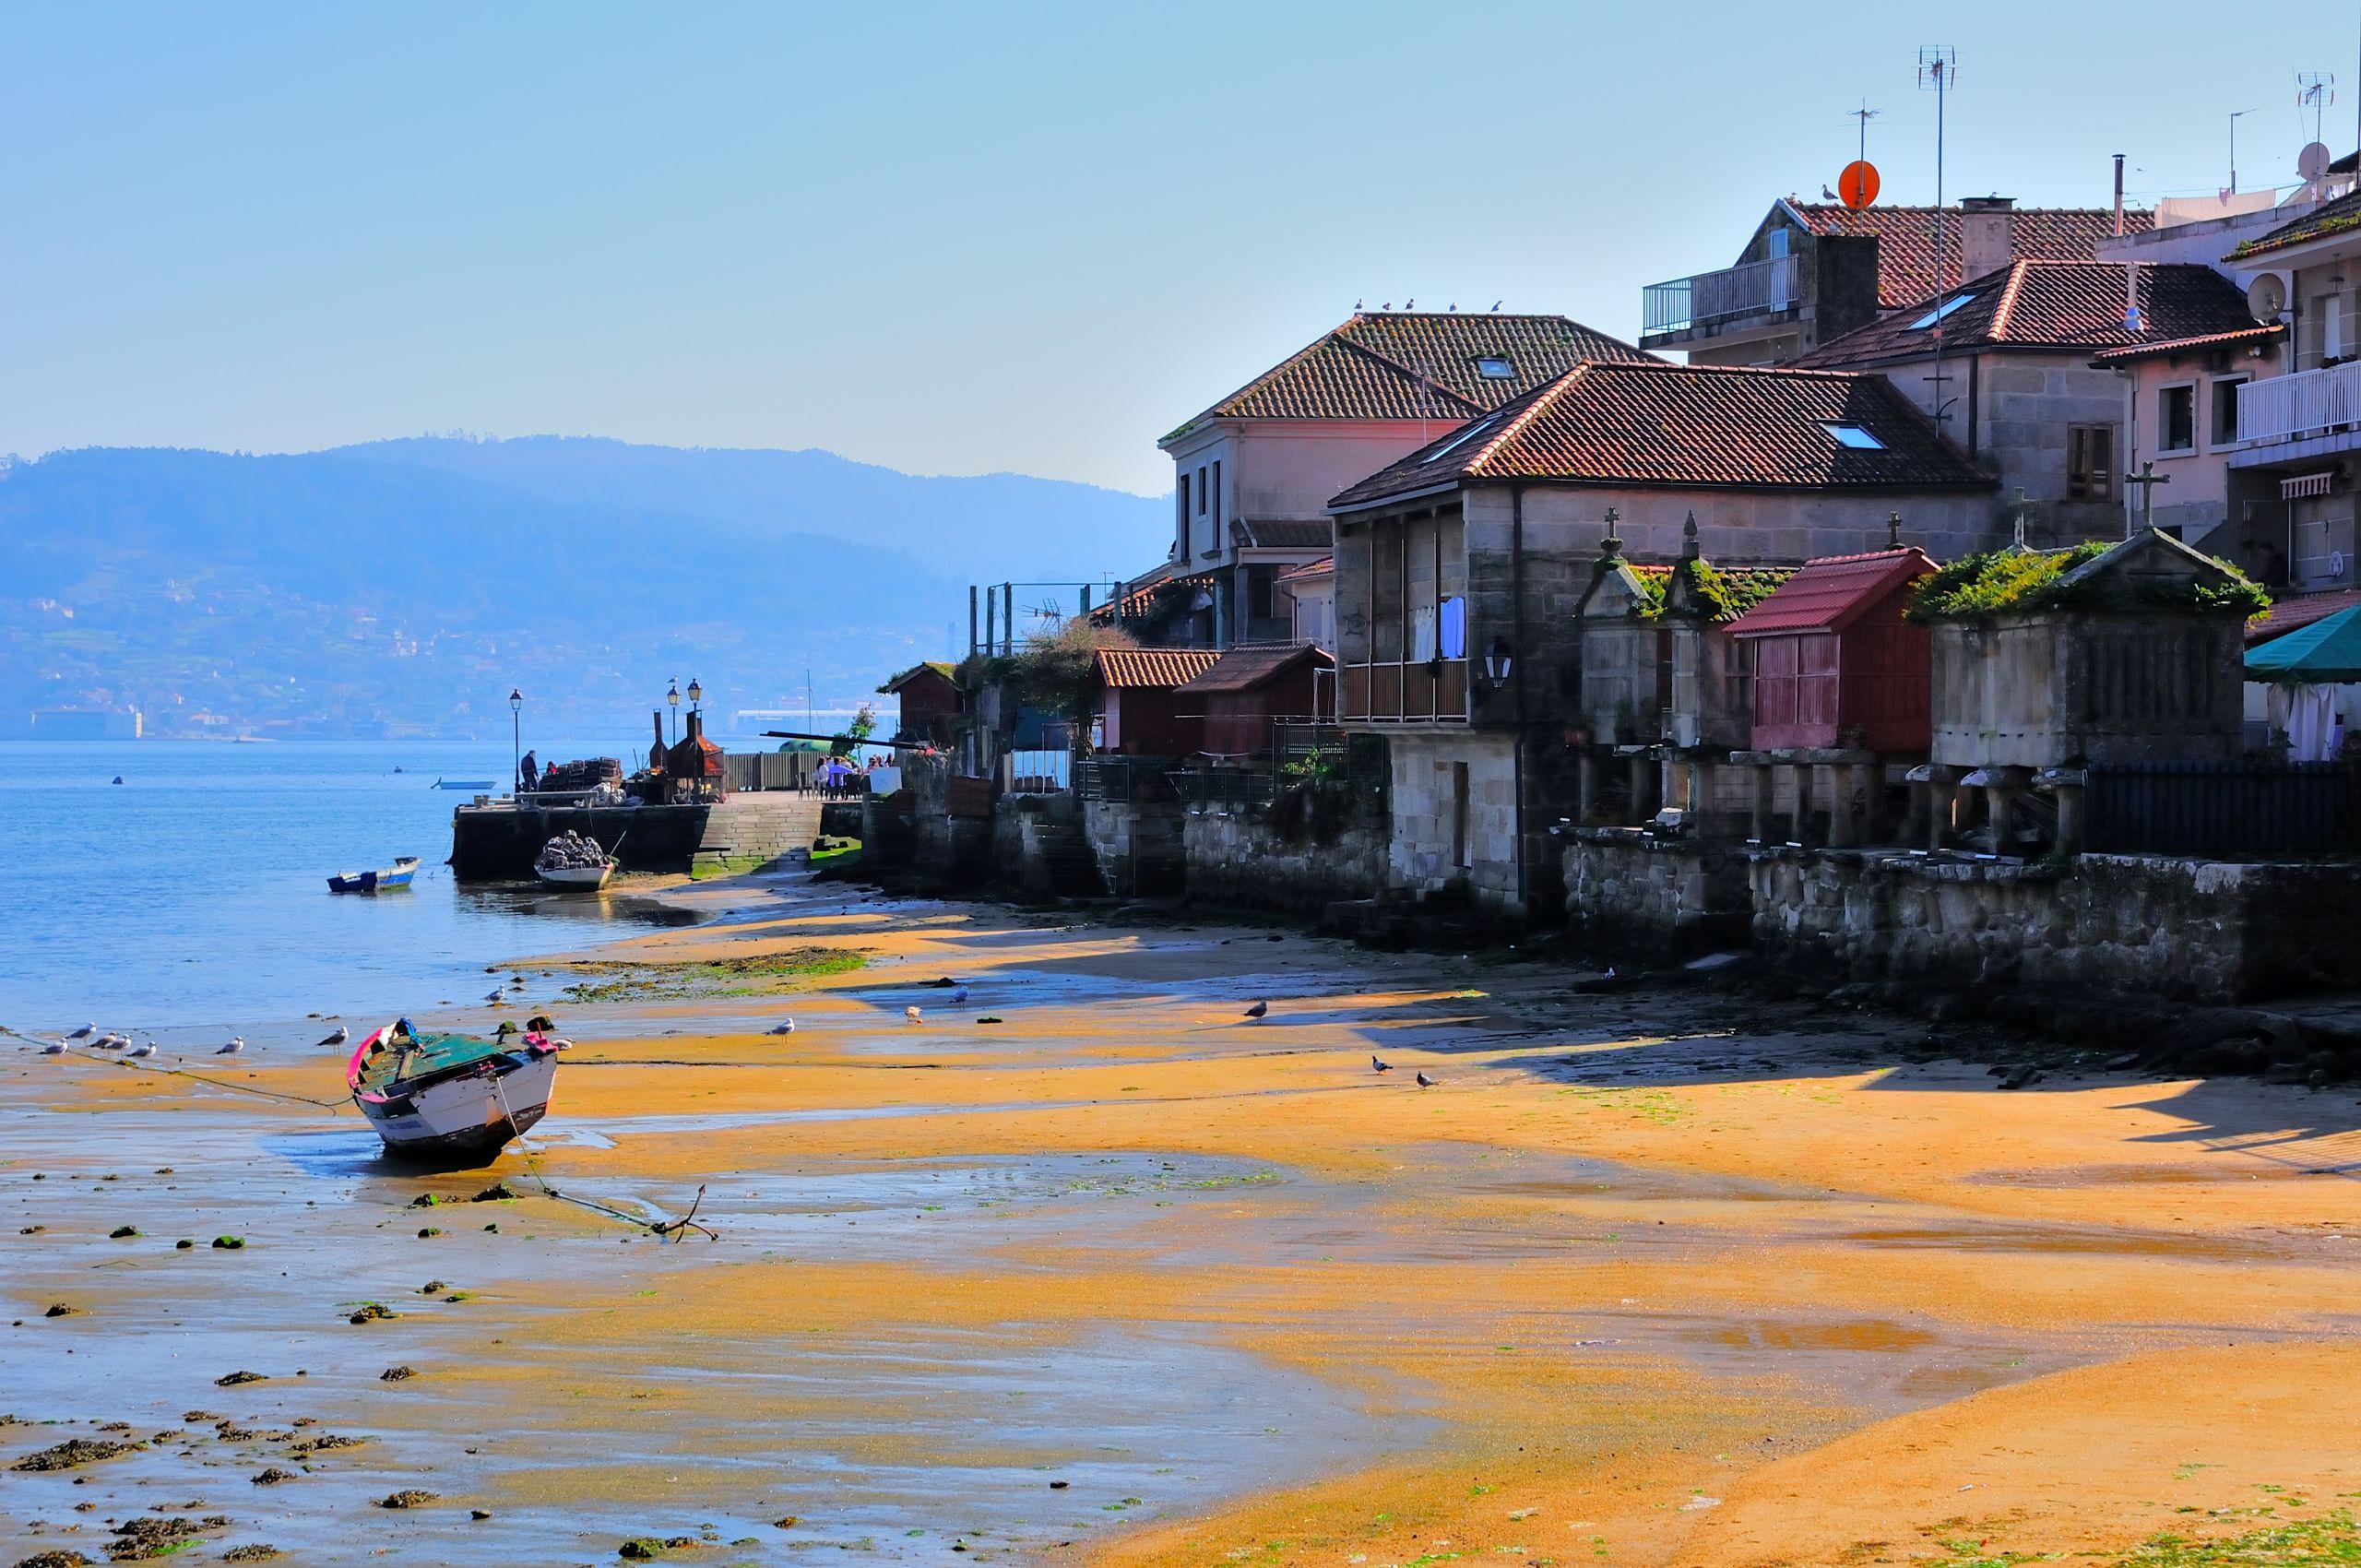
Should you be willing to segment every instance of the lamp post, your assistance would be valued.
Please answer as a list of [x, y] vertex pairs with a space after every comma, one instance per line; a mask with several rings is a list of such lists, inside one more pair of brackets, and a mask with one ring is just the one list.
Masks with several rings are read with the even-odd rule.
[[694, 676], [685, 693], [694, 711], [701, 712], [702, 688], [700, 683]]
[[513, 688], [508, 699], [512, 711], [512, 793], [517, 789], [521, 781], [521, 714], [522, 697], [520, 689]]
[[1504, 637], [1496, 636], [1492, 638], [1484, 654], [1481, 668], [1488, 688], [1496, 691], [1506, 685], [1513, 672], [1513, 656]]
[[666, 699], [672, 718], [674, 728], [671, 733], [671, 740], [677, 741], [677, 730], [678, 709], [681, 699], [681, 694], [676, 680], [668, 691]]

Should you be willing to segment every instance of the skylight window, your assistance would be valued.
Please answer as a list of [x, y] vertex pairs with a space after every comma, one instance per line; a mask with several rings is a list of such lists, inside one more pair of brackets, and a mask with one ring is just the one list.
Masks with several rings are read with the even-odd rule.
[[1435, 462], [1493, 427], [1495, 420], [1489, 418], [1474, 422], [1437, 447], [1423, 459], [1424, 464]]
[[1922, 330], [1935, 326], [1955, 311], [1972, 301], [1975, 296], [1971, 293], [1962, 293], [1946, 301], [1935, 309], [1910, 324], [1909, 330]]
[[1861, 425], [1847, 423], [1823, 423], [1821, 427], [1844, 447], [1857, 450], [1885, 450], [1885, 444]]
[[1513, 378], [1513, 366], [1508, 358], [1501, 356], [1483, 356], [1477, 359], [1476, 363], [1479, 375], [1486, 379], [1505, 380]]

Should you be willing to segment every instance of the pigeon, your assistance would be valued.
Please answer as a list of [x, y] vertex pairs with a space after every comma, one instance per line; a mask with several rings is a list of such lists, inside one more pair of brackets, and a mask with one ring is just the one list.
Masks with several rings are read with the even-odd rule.
[[319, 1049], [345, 1044], [350, 1039], [350, 1030], [348, 1027], [340, 1025], [337, 1029], [317, 1042]]
[[1380, 1073], [1384, 1073], [1392, 1070], [1392, 1066], [1372, 1053], [1370, 1063], [1373, 1071]]
[[1258, 1001], [1246, 1010], [1243, 1016], [1247, 1019], [1260, 1021], [1267, 1016], [1269, 1009], [1267, 1002]]
[[155, 1056], [158, 1049], [152, 1041], [145, 1041], [130, 1049], [125, 1054], [132, 1058], [143, 1058]]
[[792, 1019], [787, 1019], [775, 1026], [766, 1032], [772, 1035], [790, 1035], [795, 1032], [796, 1025]]
[[969, 1001], [969, 990], [966, 985], [960, 985], [954, 992], [952, 999], [955, 1005], [965, 1006]]
[[90, 1038], [96, 1031], [96, 1026], [91, 1023], [87, 1023], [79, 1028], [70, 1033], [66, 1038], [70, 1039], [81, 1039]]
[[224, 1055], [236, 1054], [243, 1051], [245, 1043], [243, 1037], [233, 1037], [227, 1043], [217, 1049], [215, 1054]]
[[64, 1041], [55, 1041], [43, 1046], [40, 1053], [45, 1055], [52, 1056], [64, 1055], [68, 1049]]
[[905, 1007], [905, 1018], [908, 1023], [915, 1025], [922, 1023], [922, 1015], [919, 1007], [914, 1004]]
[[1422, 1088], [1435, 1087], [1440, 1081], [1431, 1078], [1422, 1071], [1416, 1074], [1416, 1081], [1418, 1087]]

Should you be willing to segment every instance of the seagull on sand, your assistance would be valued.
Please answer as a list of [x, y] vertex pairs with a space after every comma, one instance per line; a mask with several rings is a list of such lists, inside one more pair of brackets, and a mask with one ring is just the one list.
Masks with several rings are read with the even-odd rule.
[[125, 1054], [132, 1058], [143, 1058], [154, 1056], [157, 1052], [157, 1046], [151, 1041], [145, 1041], [130, 1049]]
[[496, 987], [483, 998], [489, 1004], [495, 1005], [503, 1004], [506, 998], [503, 989]]
[[795, 1032], [796, 1025], [790, 1017], [776, 1025], [766, 1032], [772, 1035], [790, 1035]]
[[921, 1009], [918, 1006], [913, 1004], [905, 1007], [905, 1017], [907, 1022], [913, 1025], [922, 1024], [922, 1016]]
[[227, 1043], [217, 1049], [215, 1054], [225, 1055], [237, 1054], [244, 1049], [245, 1042], [242, 1037], [232, 1037]]
[[111, 1050], [121, 1049], [130, 1043], [128, 1038], [110, 1032], [100, 1037], [93, 1044], [95, 1049]]
[[1267, 1016], [1270, 1007], [1266, 1001], [1257, 1001], [1244, 1012], [1243, 1016], [1250, 1020], [1260, 1021]]
[[42, 1047], [40, 1053], [48, 1056], [55, 1056], [66, 1054], [67, 1045], [62, 1040], [49, 1043]]
[[1422, 1088], [1436, 1087], [1440, 1081], [1431, 1078], [1422, 1071], [1418, 1071], [1416, 1075], [1416, 1081], [1418, 1087]]
[[325, 1048], [341, 1045], [350, 1040], [350, 1030], [348, 1027], [340, 1025], [337, 1029], [317, 1042], [317, 1048]]
[[1393, 1070], [1391, 1064], [1384, 1062], [1373, 1053], [1370, 1058], [1370, 1063], [1372, 1070], [1378, 1073], [1384, 1073]]
[[94, 1023], [87, 1023], [79, 1028], [70, 1033], [66, 1038], [70, 1039], [82, 1039], [89, 1038], [96, 1032], [96, 1027]]
[[967, 1004], [969, 999], [970, 992], [967, 986], [961, 985], [955, 990], [952, 999], [954, 1004], [963, 1006]]

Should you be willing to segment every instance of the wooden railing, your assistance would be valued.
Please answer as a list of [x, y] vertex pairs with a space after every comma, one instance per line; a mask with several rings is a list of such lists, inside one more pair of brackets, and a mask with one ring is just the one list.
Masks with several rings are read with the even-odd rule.
[[1456, 659], [1419, 662], [1384, 661], [1344, 666], [1341, 671], [1340, 719], [1344, 722], [1466, 722], [1469, 717], [1466, 659]]

